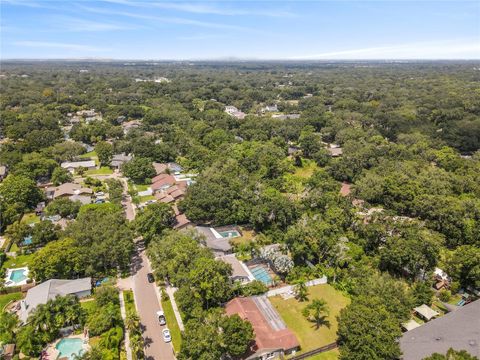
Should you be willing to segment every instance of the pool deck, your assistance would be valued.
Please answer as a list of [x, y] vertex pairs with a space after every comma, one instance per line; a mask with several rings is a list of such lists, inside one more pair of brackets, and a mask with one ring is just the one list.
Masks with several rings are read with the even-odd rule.
[[85, 339], [82, 333], [78, 335], [72, 335], [65, 337], [60, 338], [54, 341], [54, 342], [47, 345], [46, 352], [50, 360], [55, 360], [59, 358], [60, 354], [59, 349], [58, 351], [56, 347], [59, 342], [64, 339], [71, 339], [78, 338], [83, 340], [83, 345], [82, 347], [84, 352], [86, 352], [90, 350], [90, 344], [89, 346], [88, 341], [87, 339], [87, 343], [85, 343]]
[[[5, 285], [6, 287], [17, 286], [25, 285], [29, 279], [28, 275], [29, 271], [28, 267], [23, 267], [19, 268], [11, 268], [7, 269], [5, 279]], [[15, 282], [10, 279], [10, 278], [13, 272], [19, 270], [24, 270], [25, 272], [26, 279], [22, 280], [23, 281]]]

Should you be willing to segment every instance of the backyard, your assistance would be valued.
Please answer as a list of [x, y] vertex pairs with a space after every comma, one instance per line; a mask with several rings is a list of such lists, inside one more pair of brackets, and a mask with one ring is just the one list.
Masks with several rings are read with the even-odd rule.
[[19, 300], [23, 298], [23, 296], [21, 292], [15, 292], [17, 293], [12, 293], [8, 294], [0, 295], [0, 312], [3, 311], [4, 308], [10, 301], [14, 301]]
[[[351, 301], [329, 284], [308, 287], [308, 301], [301, 302], [294, 298], [285, 300], [280, 296], [271, 297], [270, 300], [272, 304], [277, 310], [285, 322], [289, 329], [293, 331], [299, 340], [301, 347], [300, 353], [312, 350], [331, 343], [335, 342], [337, 337], [336, 333], [338, 326], [336, 318], [342, 308], [346, 307]], [[322, 299], [326, 301], [329, 310], [329, 314], [327, 318], [330, 323], [330, 327], [324, 326], [316, 329], [314, 323], [310, 322], [302, 315], [302, 310], [314, 299]], [[315, 359], [335, 359], [336, 357], [329, 357], [328, 352]]]
[[34, 254], [30, 254], [26, 255], [18, 255], [15, 257], [8, 257], [6, 261], [3, 263], [2, 268], [4, 269], [11, 268], [15, 268], [28, 266], [31, 261], [33, 260]]

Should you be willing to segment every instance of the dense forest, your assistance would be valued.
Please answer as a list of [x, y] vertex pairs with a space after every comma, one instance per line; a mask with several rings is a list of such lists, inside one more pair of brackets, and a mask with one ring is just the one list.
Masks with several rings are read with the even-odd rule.
[[[396, 359], [399, 355], [400, 324], [408, 319], [411, 307], [431, 302], [433, 294], [423, 283], [437, 266], [445, 270], [453, 279], [450, 291], [480, 288], [480, 66], [476, 62], [314, 62], [310, 63], [132, 62], [2, 62], [0, 110], [0, 162], [10, 173], [0, 184], [0, 231], [12, 232], [24, 213], [31, 211], [43, 197], [36, 184], [44, 182], [65, 182], [60, 162], [73, 160], [87, 151], [84, 146], [93, 146], [100, 156], [104, 147], [108, 164], [111, 154], [131, 154], [134, 159], [123, 171], [129, 178], [143, 180], [151, 177], [151, 162], [176, 162], [189, 172], [199, 174], [178, 206], [193, 223], [219, 225], [239, 224], [255, 231], [255, 238], [235, 249], [246, 254], [266, 244], [281, 243], [293, 260], [293, 268], [286, 276], [286, 281], [293, 284], [325, 273], [333, 286], [353, 300], [340, 314], [338, 334], [341, 359]], [[128, 226], [118, 212], [88, 208], [39, 253], [34, 269], [40, 278], [103, 274], [114, 268], [126, 269], [132, 249], [131, 233], [137, 230]], [[188, 321], [181, 359], [208, 359], [209, 349], [200, 347], [200, 314], [216, 308], [239, 293], [220, 280], [208, 290], [187, 288], [195, 276], [204, 280], [228, 277], [229, 270], [217, 264], [187, 235], [146, 231], [154, 265], [165, 266], [163, 276], [171, 274], [180, 285], [178, 302]], [[103, 116], [99, 120], [71, 124], [69, 114], [91, 109]], [[234, 106], [247, 115], [240, 119], [225, 112], [225, 106]], [[240, 354], [217, 346], [215, 356]], [[41, 267], [62, 261], [69, 264], [65, 269]], [[73, 254], [54, 260], [64, 246]], [[125, 133], [125, 123], [138, 121], [138, 126]], [[374, 334], [369, 321], [382, 328], [382, 334]], [[190, 251], [192, 263], [177, 263], [186, 255]], [[278, 105], [274, 114], [264, 110], [265, 105]], [[343, 150], [333, 156], [331, 148]]]

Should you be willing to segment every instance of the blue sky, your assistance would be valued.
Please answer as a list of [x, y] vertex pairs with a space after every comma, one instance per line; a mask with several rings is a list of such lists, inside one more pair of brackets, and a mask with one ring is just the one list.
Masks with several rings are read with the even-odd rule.
[[480, 59], [480, 1], [308, 1], [216, 1], [198, 1], [110, 0], [106, 1], [68, 0], [0, 0], [1, 58], [97, 58], [120, 59], [217, 59], [232, 58], [261, 59]]

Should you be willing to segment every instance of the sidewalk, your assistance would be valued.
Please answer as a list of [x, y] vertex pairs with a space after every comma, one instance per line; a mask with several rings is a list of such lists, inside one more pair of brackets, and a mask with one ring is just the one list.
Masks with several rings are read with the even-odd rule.
[[[129, 333], [127, 329], [125, 329], [125, 342], [126, 356], [127, 360], [132, 360], [132, 354], [130, 346], [130, 342]], [[125, 325], [126, 317], [126, 312], [123, 294], [123, 291], [120, 291], [119, 294], [120, 305], [121, 315], [124, 323]]]
[[177, 306], [174, 296], [174, 294], [178, 289], [173, 287], [167, 286], [166, 291], [169, 297], [174, 313], [176, 319], [179, 327], [182, 332], [184, 331], [184, 325]]

